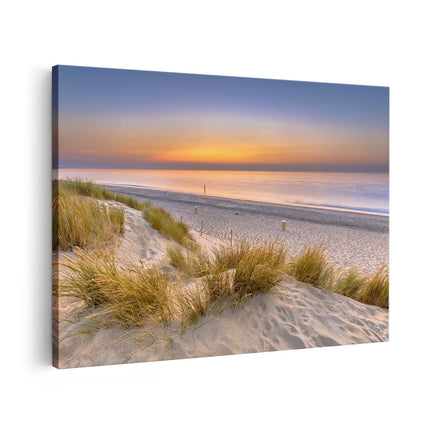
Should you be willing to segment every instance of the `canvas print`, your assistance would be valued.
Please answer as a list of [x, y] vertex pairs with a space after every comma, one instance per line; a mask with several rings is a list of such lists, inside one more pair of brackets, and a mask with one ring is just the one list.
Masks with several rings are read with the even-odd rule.
[[389, 89], [384, 87], [66, 66], [53, 67], [53, 179], [52, 184], [53, 238], [53, 362], [56, 367], [64, 368], [190, 358], [380, 342], [388, 341], [389, 297]]

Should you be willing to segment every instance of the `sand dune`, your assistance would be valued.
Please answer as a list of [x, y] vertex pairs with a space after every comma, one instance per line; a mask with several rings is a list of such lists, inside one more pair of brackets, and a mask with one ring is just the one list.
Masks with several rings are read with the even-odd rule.
[[[245, 301], [240, 308], [226, 307], [221, 313], [208, 315], [182, 333], [178, 322], [166, 328], [151, 325], [126, 331], [116, 324], [101, 328], [90, 335], [78, 332], [82, 328], [78, 320], [72, 323], [66, 321], [80, 303], [71, 298], [61, 298], [59, 302], [60, 330], [59, 367], [72, 367], [162, 360], [293, 349], [388, 341], [388, 310], [377, 307], [362, 304], [349, 298], [315, 288], [286, 276], [284, 280], [273, 293], [256, 296]], [[138, 211], [124, 207], [126, 216], [125, 235], [117, 250], [119, 261], [124, 265], [141, 260], [149, 265], [154, 265], [170, 272], [175, 270], [167, 263], [166, 246], [171, 242], [152, 229]], [[214, 243], [209, 236], [195, 234], [196, 239], [206, 247]]]
[[[120, 327], [102, 328], [92, 337], [84, 334], [67, 338], [61, 342], [60, 359], [61, 367], [69, 367], [150, 361], [258, 352], [388, 341], [388, 310], [359, 303], [349, 298], [326, 292], [288, 278], [280, 286], [277, 292], [248, 299], [241, 308], [227, 308], [219, 315], [210, 315], [204, 318], [196, 325], [189, 328], [182, 335], [179, 325], [164, 329], [154, 327], [130, 330], [125, 333]], [[67, 328], [73, 331], [80, 325]]]

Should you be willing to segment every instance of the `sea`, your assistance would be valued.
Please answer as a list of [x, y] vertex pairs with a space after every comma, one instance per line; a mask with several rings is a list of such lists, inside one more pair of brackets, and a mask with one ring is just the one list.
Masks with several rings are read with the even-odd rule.
[[330, 209], [335, 210], [361, 212], [388, 216], [389, 212], [389, 175], [385, 173], [356, 173], [322, 172], [225, 171], [205, 170], [161, 170], [139, 169], [59, 169], [53, 171], [53, 176], [62, 179], [73, 179], [90, 180], [97, 184], [130, 186], [203, 195], [264, 202]]

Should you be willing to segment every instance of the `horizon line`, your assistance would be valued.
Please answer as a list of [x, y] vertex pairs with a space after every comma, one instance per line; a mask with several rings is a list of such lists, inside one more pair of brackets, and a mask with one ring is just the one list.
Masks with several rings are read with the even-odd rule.
[[105, 166], [89, 165], [55, 165], [55, 162], [52, 166], [53, 170], [71, 169], [94, 170], [179, 170], [202, 171], [239, 171], [290, 172], [316, 172], [361, 173], [389, 173], [389, 165], [328, 165], [324, 166], [306, 165], [274, 165], [270, 166], [264, 165], [236, 165], [232, 166], [228, 165], [202, 165], [198, 166], [192, 165], [169, 165], [147, 166], [143, 165], [137, 166], [130, 165], [126, 166], [110, 165]]

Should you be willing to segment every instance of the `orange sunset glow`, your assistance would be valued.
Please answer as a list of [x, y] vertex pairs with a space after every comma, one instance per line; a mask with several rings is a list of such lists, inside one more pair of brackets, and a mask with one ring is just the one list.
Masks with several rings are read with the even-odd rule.
[[[58, 166], [66, 167], [113, 168], [215, 169], [227, 167], [231, 169], [304, 169], [308, 167], [325, 169], [381, 169], [385, 171], [388, 165], [388, 120], [387, 101], [388, 93], [386, 88], [304, 83], [283, 81], [255, 80], [222, 77], [141, 72], [137, 75], [127, 71], [113, 73], [107, 69], [99, 69], [93, 73], [77, 68], [59, 93], [64, 97], [59, 118]], [[70, 73], [67, 67], [62, 73]]]

